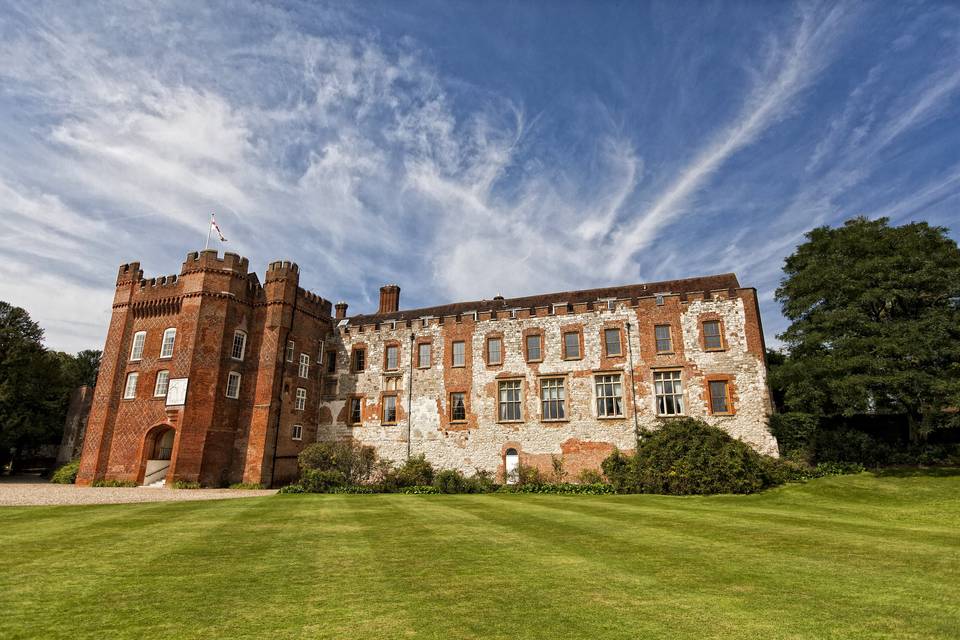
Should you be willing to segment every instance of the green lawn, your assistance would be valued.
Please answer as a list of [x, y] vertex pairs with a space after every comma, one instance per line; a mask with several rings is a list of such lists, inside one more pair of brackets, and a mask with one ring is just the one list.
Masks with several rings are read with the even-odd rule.
[[244, 500], [81, 507], [0, 508], [0, 638], [358, 638], [955, 638], [960, 636], [960, 472], [938, 474], [834, 477], [745, 497], [579, 496], [284, 495]]

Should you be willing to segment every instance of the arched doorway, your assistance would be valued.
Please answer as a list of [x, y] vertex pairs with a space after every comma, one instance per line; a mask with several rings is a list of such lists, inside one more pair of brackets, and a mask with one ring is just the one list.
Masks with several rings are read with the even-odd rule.
[[514, 484], [518, 482], [519, 478], [519, 456], [517, 450], [513, 448], [508, 448], [505, 453], [505, 478], [506, 484]]
[[175, 430], [168, 425], [158, 425], [148, 432], [144, 442], [145, 467], [142, 485], [146, 486], [163, 487], [170, 467], [175, 438]]

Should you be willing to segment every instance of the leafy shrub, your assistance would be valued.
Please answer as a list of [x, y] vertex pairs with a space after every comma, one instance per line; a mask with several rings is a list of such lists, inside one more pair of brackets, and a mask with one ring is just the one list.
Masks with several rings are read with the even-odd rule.
[[531, 484], [536, 485], [545, 483], [540, 470], [536, 467], [522, 464], [517, 467], [516, 485], [526, 485]]
[[299, 494], [306, 493], [303, 487], [299, 484], [291, 484], [281, 488], [278, 493], [285, 494]]
[[567, 473], [565, 469], [563, 457], [551, 454], [551, 472], [550, 481], [554, 483], [564, 483], [566, 479]]
[[814, 415], [798, 412], [770, 415], [768, 426], [770, 433], [776, 438], [781, 455], [794, 460], [810, 462], [813, 452], [813, 441], [818, 429], [818, 420]]
[[136, 482], [127, 480], [100, 479], [94, 481], [92, 484], [93, 487], [106, 487], [110, 488], [127, 487], [134, 487], [138, 486]]
[[374, 447], [359, 444], [351, 441], [314, 443], [305, 448], [298, 456], [298, 463], [301, 471], [314, 470], [339, 472], [342, 476], [345, 484], [363, 484], [370, 479], [376, 458]]
[[740, 494], [757, 492], [778, 483], [780, 479], [772, 470], [769, 462], [746, 444], [733, 438], [723, 430], [691, 417], [664, 421], [661, 428], [647, 435], [642, 439], [634, 456], [628, 459], [625, 471], [622, 467], [622, 455], [615, 451], [604, 464], [604, 470], [614, 487], [621, 491], [680, 495], [730, 493]]
[[236, 490], [262, 490], [264, 486], [260, 483], [242, 483], [236, 483], [229, 485], [229, 489]]
[[603, 474], [593, 469], [583, 469], [578, 475], [578, 482], [581, 484], [605, 484]]
[[427, 461], [424, 454], [419, 454], [408, 459], [400, 467], [396, 469], [396, 483], [398, 487], [407, 487], [432, 485], [435, 473], [431, 463]]
[[613, 494], [617, 492], [612, 485], [601, 483], [586, 484], [564, 483], [530, 483], [524, 484], [505, 485], [499, 488], [498, 492], [507, 493], [534, 494], [572, 494], [595, 495]]
[[202, 488], [199, 482], [188, 481], [178, 480], [173, 483], [173, 488], [176, 489], [193, 490]]
[[616, 449], [602, 462], [601, 467], [606, 478], [617, 492], [625, 492], [630, 482], [631, 466], [631, 458], [624, 454], [619, 449]]
[[443, 470], [436, 473], [433, 484], [441, 493], [451, 494], [472, 493], [472, 488], [463, 474], [456, 470]]
[[74, 484], [78, 473], [80, 464], [79, 460], [73, 460], [56, 469], [52, 475], [50, 482], [60, 484]]
[[337, 470], [308, 469], [302, 471], [299, 485], [303, 488], [304, 492], [315, 493], [325, 493], [336, 487], [341, 487], [348, 484], [343, 473]]
[[345, 486], [337, 486], [330, 489], [327, 493], [336, 494], [372, 494], [377, 493], [373, 487], [361, 485], [347, 485]]
[[831, 430], [819, 430], [814, 439], [814, 459], [819, 462], [855, 462], [870, 466], [886, 464], [890, 461], [891, 451], [889, 446], [860, 430], [845, 428]]
[[469, 485], [472, 489], [471, 493], [489, 493], [497, 490], [499, 487], [492, 472], [483, 469], [475, 468], [474, 475], [466, 479]]
[[407, 494], [440, 494], [442, 491], [431, 485], [414, 485], [410, 486], [405, 486], [400, 489], [400, 493]]

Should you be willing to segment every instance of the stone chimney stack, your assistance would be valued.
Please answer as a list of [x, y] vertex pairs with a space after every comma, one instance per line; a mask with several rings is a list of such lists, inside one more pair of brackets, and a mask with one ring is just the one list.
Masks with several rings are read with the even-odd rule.
[[393, 284], [389, 284], [380, 288], [380, 302], [378, 314], [397, 312], [399, 309], [400, 286]]
[[346, 314], [348, 306], [346, 302], [341, 301], [335, 304], [335, 319], [339, 320], [346, 318]]

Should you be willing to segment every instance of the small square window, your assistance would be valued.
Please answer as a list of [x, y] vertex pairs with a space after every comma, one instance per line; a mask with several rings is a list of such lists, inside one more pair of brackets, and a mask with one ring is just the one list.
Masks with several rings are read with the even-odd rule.
[[580, 359], [580, 332], [568, 332], [564, 334], [564, 359]]
[[465, 367], [465, 342], [461, 341], [454, 341], [452, 344], [452, 367]]
[[526, 349], [527, 361], [538, 361], [542, 360], [542, 336], [538, 334], [526, 336]]
[[396, 345], [388, 345], [385, 350], [385, 369], [390, 371], [398, 369], [399, 363], [399, 347]]
[[670, 325], [655, 325], [655, 331], [656, 351], [659, 353], [669, 353], [673, 351], [671, 329]]
[[138, 372], [132, 372], [127, 375], [123, 398], [126, 399], [134, 399], [136, 396], [138, 377]]
[[299, 365], [298, 374], [300, 378], [307, 379], [309, 378], [310, 361], [310, 357], [308, 354], [302, 353], [299, 358]]
[[305, 408], [307, 396], [307, 390], [301, 387], [297, 388], [295, 398], [295, 410], [299, 411], [303, 411]]
[[604, 329], [604, 340], [606, 357], [622, 356], [621, 335], [620, 330], [616, 328]]
[[165, 370], [162, 370], [157, 372], [155, 384], [154, 397], [165, 397], [167, 393], [169, 384], [169, 371]]
[[176, 334], [176, 328], [169, 328], [164, 331], [163, 336], [160, 354], [160, 358], [168, 358], [172, 357], [174, 349]]
[[302, 432], [303, 430], [302, 425], [292, 425], [292, 432], [291, 436], [292, 440], [298, 441], [302, 440]]
[[452, 422], [466, 421], [465, 400], [465, 393], [461, 392], [454, 392], [450, 394], [450, 409], [451, 413], [450, 418]]
[[142, 357], [146, 335], [145, 331], [135, 332], [133, 339], [130, 358], [131, 361], [140, 361]]
[[239, 398], [239, 393], [241, 378], [241, 374], [234, 372], [230, 372], [228, 375], [226, 391], [226, 397], [233, 399]]
[[383, 409], [382, 422], [385, 424], [392, 424], [396, 423], [397, 417], [397, 396], [383, 396]]
[[429, 368], [431, 365], [431, 343], [420, 343], [418, 346], [418, 368]]
[[231, 352], [231, 356], [234, 360], [243, 361], [245, 354], [245, 349], [247, 334], [242, 331], [235, 331]]
[[720, 321], [716, 320], [711, 320], [702, 322], [703, 337], [704, 341], [704, 348], [708, 350], [721, 350], [724, 348]]
[[354, 397], [350, 399], [350, 412], [348, 418], [349, 424], [360, 424], [362, 421], [362, 399], [358, 397]]
[[487, 364], [494, 365], [502, 364], [502, 339], [499, 337], [490, 337], [487, 341]]

